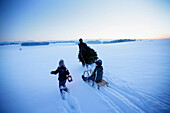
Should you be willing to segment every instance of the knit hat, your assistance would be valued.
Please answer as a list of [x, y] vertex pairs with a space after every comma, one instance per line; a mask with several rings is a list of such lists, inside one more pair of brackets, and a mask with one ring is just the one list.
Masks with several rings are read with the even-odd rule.
[[101, 61], [100, 59], [95, 62], [98, 66], [100, 66], [102, 65], [102, 59]]
[[61, 59], [59, 62], [59, 66], [61, 67], [62, 66], [66, 66], [64, 64], [64, 60]]

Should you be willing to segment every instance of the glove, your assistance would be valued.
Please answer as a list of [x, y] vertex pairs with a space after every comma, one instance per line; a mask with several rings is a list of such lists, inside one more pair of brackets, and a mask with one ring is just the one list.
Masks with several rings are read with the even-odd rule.
[[54, 71], [51, 71], [50, 74], [53, 74]]

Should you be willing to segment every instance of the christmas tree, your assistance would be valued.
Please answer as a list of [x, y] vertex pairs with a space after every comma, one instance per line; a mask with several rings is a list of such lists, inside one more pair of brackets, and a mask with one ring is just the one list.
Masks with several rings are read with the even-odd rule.
[[78, 57], [80, 61], [81, 62], [85, 64], [89, 65], [93, 63], [98, 59], [97, 54], [95, 51], [96, 50], [91, 49], [88, 45], [83, 55], [80, 55], [79, 53]]

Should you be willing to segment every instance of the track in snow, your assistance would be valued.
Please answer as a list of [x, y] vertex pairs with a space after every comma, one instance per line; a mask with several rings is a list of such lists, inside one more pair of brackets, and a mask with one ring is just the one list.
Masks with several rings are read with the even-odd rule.
[[[138, 113], [146, 113], [159, 112], [165, 110], [163, 109], [168, 109], [169, 105], [163, 100], [159, 98], [157, 98], [152, 95], [148, 94], [145, 92], [131, 88], [129, 86], [127, 82], [119, 79], [119, 78], [115, 76], [115, 78], [113, 79], [109, 76], [111, 73], [110, 74], [108, 70], [105, 74], [108, 77], [104, 77], [109, 83], [109, 87], [107, 87], [105, 86], [100, 88], [100, 90], [97, 89], [97, 85], [94, 86], [96, 91], [96, 94], [100, 96], [110, 107], [114, 112], [119, 113], [129, 112]], [[91, 88], [92, 87], [91, 85], [92, 83], [90, 82], [86, 84], [88, 84]]]

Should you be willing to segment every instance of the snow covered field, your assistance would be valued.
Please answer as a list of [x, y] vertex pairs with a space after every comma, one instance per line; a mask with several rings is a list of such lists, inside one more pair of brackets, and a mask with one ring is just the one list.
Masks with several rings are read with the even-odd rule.
[[[60, 45], [52, 44], [48, 46], [35, 46], [29, 47], [13, 46], [0, 46], [0, 55], [1, 53], [0, 64], [0, 113], [116, 113], [165, 113], [170, 112], [170, 43], [170, 39], [166, 39], [162, 40], [150, 40], [116, 44], [110, 44], [88, 45], [97, 51], [99, 58], [103, 60], [104, 75], [104, 79], [109, 82], [109, 87], [103, 87], [98, 91], [96, 84], [93, 88], [90, 83], [86, 83], [82, 81], [81, 76], [86, 68], [83, 68], [77, 58], [78, 52], [78, 45]], [[50, 71], [55, 70], [57, 67], [60, 59], [64, 59], [65, 63], [73, 78], [73, 82], [67, 83], [70, 93], [66, 95], [66, 100], [62, 100], [59, 92], [57, 76], [50, 75]], [[94, 65], [89, 68], [94, 69]]]

